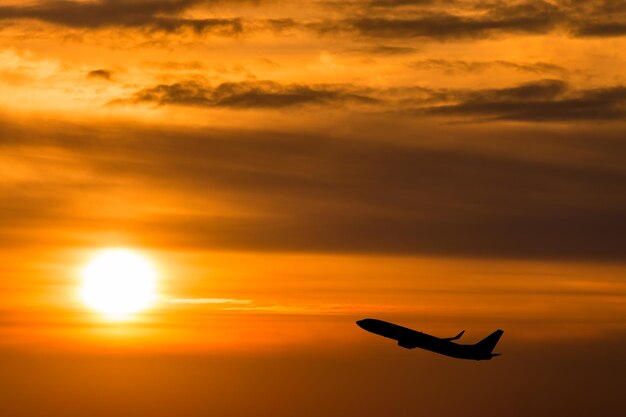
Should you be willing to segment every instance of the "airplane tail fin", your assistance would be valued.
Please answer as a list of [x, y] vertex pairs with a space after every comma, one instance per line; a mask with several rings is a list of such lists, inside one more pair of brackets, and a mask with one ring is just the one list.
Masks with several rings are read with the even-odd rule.
[[503, 333], [503, 331], [498, 329], [494, 332], [479, 342], [475, 345], [480, 351], [492, 356], [496, 356], [499, 354], [493, 354], [491, 353], [495, 347]]

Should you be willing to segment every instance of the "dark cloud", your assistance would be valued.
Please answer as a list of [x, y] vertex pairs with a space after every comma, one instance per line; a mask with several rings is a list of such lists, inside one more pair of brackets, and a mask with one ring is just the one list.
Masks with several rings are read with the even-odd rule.
[[[510, 34], [544, 34], [557, 29], [562, 29], [575, 36], [621, 36], [626, 34], [624, 19], [626, 12], [622, 2], [602, 1], [581, 2], [577, 0], [565, 0], [554, 2], [535, 0], [516, 2], [464, 2], [440, 0], [376, 0], [368, 2], [326, 2], [327, 7], [334, 7], [338, 13], [328, 20], [300, 19], [288, 17], [243, 20], [238, 17], [193, 19], [187, 13], [195, 7], [218, 6], [222, 1], [198, 0], [105, 0], [93, 1], [45, 0], [34, 4], [0, 6], [0, 20], [32, 19], [68, 27], [87, 29], [110, 27], [140, 28], [170, 32], [186, 29], [199, 33], [210, 32], [225, 36], [236, 36], [248, 30], [268, 30], [279, 34], [288, 29], [310, 29], [322, 33], [348, 33], [367, 38], [399, 39], [426, 38], [442, 40], [481, 38]], [[249, 5], [258, 2], [233, 0], [229, 2]]]
[[268, 19], [263, 22], [269, 28], [278, 33], [281, 33], [286, 30], [296, 28], [300, 26], [296, 20], [289, 18], [285, 18], [281, 19]]
[[541, 62], [527, 63], [522, 63], [498, 60], [499, 61], [493, 61], [494, 65], [512, 69], [523, 72], [533, 73], [537, 74], [542, 73], [553, 73], [564, 74], [568, 72], [564, 67], [550, 63]]
[[152, 103], [160, 105], [178, 105], [212, 107], [241, 108], [281, 108], [301, 105], [346, 102], [375, 103], [376, 100], [363, 94], [348, 86], [310, 86], [298, 84], [289, 84], [285, 85], [270, 81], [252, 81], [223, 83], [213, 87], [207, 84], [195, 81], [184, 81], [172, 84], [163, 84], [141, 90], [136, 93], [129, 99], [116, 101], [113, 103]]
[[189, 19], [178, 16], [184, 11], [194, 6], [210, 2], [203, 0], [132, 0], [128, 1], [112, 0], [103, 0], [90, 2], [57, 0], [49, 0], [25, 6], [0, 6], [0, 19], [33, 19], [69, 27], [89, 29], [107, 27], [127, 27], [144, 28], [167, 31], [175, 31], [186, 27], [196, 32], [213, 31], [226, 35], [240, 34], [243, 30], [241, 19], [236, 18], [220, 19]]
[[181, 28], [188, 28], [199, 34], [207, 31], [214, 32], [223, 36], [235, 36], [244, 32], [244, 26], [241, 18], [218, 19], [193, 19], [171, 18], [161, 18], [159, 19], [155, 19], [150, 25], [157, 29], [167, 31], [175, 31]]
[[93, 70], [88, 73], [87, 76], [88, 79], [96, 79], [111, 80], [112, 76], [112, 72], [108, 70], [100, 69], [98, 70]]
[[432, 105], [425, 106], [416, 112], [425, 114], [470, 117], [480, 117], [494, 119], [517, 120], [540, 122], [545, 121], [617, 120], [623, 120], [626, 116], [626, 86], [616, 86], [604, 88], [573, 90], [565, 82], [558, 80], [543, 80], [524, 84], [512, 88], [465, 91], [450, 91], [440, 95], [446, 99], [454, 102], [450, 104]]
[[[376, 0], [362, 4], [354, 4], [349, 14], [357, 16], [342, 20], [330, 21], [314, 26], [322, 33], [335, 32], [346, 32], [369, 38], [401, 39], [424, 38], [443, 40], [457, 40], [519, 34], [544, 34], [560, 29], [575, 36], [622, 36], [626, 34], [626, 8], [621, 1], [602, 0], [585, 2], [577, 0], [564, 0], [556, 2], [533, 0], [514, 2], [467, 2], [427, 0]], [[338, 8], [345, 11], [346, 7], [339, 4]]]
[[198, 0], [152, 0], [144, 1], [132, 0], [128, 1], [108, 0], [89, 2], [84, 2], [60, 0], [49, 0], [25, 6], [0, 6], [0, 18], [7, 19], [25, 18], [30, 19], [36, 19], [56, 24], [73, 27], [82, 27], [93, 28], [116, 25], [123, 26], [140, 26], [148, 24], [154, 24], [158, 21], [157, 14], [173, 14], [178, 13], [199, 2]]
[[376, 54], [377, 55], [405, 55], [414, 53], [419, 50], [416, 48], [404, 46], [377, 45], [375, 46], [370, 46], [358, 48], [351, 49], [346, 51], [348, 53]]
[[[533, 82], [525, 83], [515, 87], [504, 88], [500, 89], [493, 89], [475, 90], [467, 93], [467, 101], [498, 102], [522, 102], [542, 100], [551, 100], [561, 95], [567, 90], [568, 86], [564, 81], [558, 80], [553, 80], [548, 79]], [[465, 94], [461, 92], [458, 94], [464, 98]]]
[[579, 16], [585, 16], [596, 19], [601, 18], [613, 18], [621, 14], [626, 13], [626, 3], [620, 0], [556, 0], [554, 4]]
[[[545, 79], [504, 88], [466, 89], [439, 89], [411, 86], [383, 89], [361, 88], [350, 85], [321, 85], [283, 84], [270, 81], [249, 81], [224, 83], [214, 86], [199, 81], [183, 81], [171, 84], [163, 84], [139, 90], [129, 98], [115, 100], [110, 104], [148, 104], [240, 109], [261, 108], [276, 109], [308, 105], [324, 105], [328, 109], [338, 103], [357, 103], [375, 105], [378, 111], [390, 111], [423, 116], [441, 116], [469, 118], [480, 121], [493, 120], [514, 120], [530, 122], [554, 122], [565, 121], [574, 122], [594, 120], [622, 120], [626, 115], [626, 87], [618, 85], [604, 88], [574, 89], [566, 81], [555, 79]], [[546, 64], [520, 64], [498, 61], [492, 63], [432, 60], [417, 62], [417, 66], [439, 66], [465, 69], [469, 71], [475, 71], [492, 66], [500, 66], [528, 72], [555, 71], [560, 68]]]
[[546, 33], [555, 26], [555, 20], [549, 16], [539, 13], [533, 16], [521, 17], [516, 18], [512, 16], [477, 18], [466, 18], [449, 14], [440, 13], [415, 19], [360, 18], [350, 21], [349, 25], [361, 35], [374, 37], [401, 38], [423, 37], [443, 39], [450, 39], [484, 37], [500, 32], [537, 33]]
[[454, 0], [373, 0], [367, 3], [369, 7], [394, 8], [400, 7], [421, 6], [429, 6], [437, 4], [452, 4], [457, 2]]
[[572, 33], [577, 36], [590, 37], [609, 37], [626, 35], [626, 2], [619, 0], [592, 0], [588, 1], [576, 0], [559, 0], [558, 5], [568, 12], [569, 19], [569, 28]]
[[554, 64], [542, 62], [526, 63], [506, 61], [502, 60], [490, 61], [472, 61], [456, 60], [434, 59], [429, 59], [409, 63], [410, 66], [417, 69], [434, 70], [442, 71], [448, 73], [464, 73], [481, 72], [489, 69], [496, 68], [512, 69], [516, 71], [536, 74], [547, 73], [565, 74], [567, 70], [560, 66]]
[[[59, 185], [45, 186], [46, 195], [57, 192], [67, 200], [67, 209], [39, 216], [31, 197], [7, 194], [13, 208], [11, 219], [2, 219], [3, 229], [17, 221], [33, 233], [46, 224], [75, 231], [45, 235], [63, 237], [74, 236], [77, 244], [91, 243], [101, 233], [121, 233], [132, 237], [132, 243], [144, 245], [263, 251], [332, 252], [519, 258], [626, 260], [626, 195], [623, 191], [626, 175], [620, 155], [624, 155], [623, 131], [584, 127], [568, 133], [560, 130], [518, 130], [490, 126], [490, 141], [526, 149], [537, 149], [551, 143], [550, 158], [532, 156], [537, 153], [491, 152], [471, 147], [472, 142], [484, 140], [482, 130], [465, 127], [444, 134], [441, 128], [416, 127], [410, 140], [371, 126], [361, 126], [371, 139], [335, 139], [323, 134], [202, 130], [155, 129], [126, 126], [91, 127], [47, 124], [45, 133], [28, 126], [16, 146], [45, 150], [58, 149], [90, 168], [96, 182], [60, 192]], [[90, 195], [103, 195], [103, 180], [124, 184], [124, 189], [158, 190], [160, 198], [177, 195], [175, 207], [165, 201], [141, 202], [130, 193], [127, 198], [112, 198], [99, 203], [96, 212], [71, 210], [74, 201], [83, 201]], [[503, 100], [534, 100], [554, 96], [560, 88], [546, 86], [483, 94]], [[464, 146], [436, 148], [416, 146], [425, 135], [444, 142], [452, 137], [463, 137]], [[136, 217], [107, 217], [105, 212], [131, 213], [138, 204], [158, 205], [161, 211]], [[216, 201], [226, 202], [247, 215], [209, 214]], [[31, 208], [22, 214], [20, 205]]]
[[597, 37], [603, 37], [622, 36], [626, 35], [626, 23], [623, 21], [601, 22], [582, 22], [574, 27], [574, 31], [578, 36]]

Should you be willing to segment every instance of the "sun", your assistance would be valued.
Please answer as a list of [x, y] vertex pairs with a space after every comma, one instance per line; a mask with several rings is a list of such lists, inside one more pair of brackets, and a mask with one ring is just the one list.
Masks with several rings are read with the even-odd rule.
[[156, 300], [156, 287], [157, 273], [151, 262], [145, 256], [134, 250], [116, 248], [101, 251], [81, 270], [82, 280], [82, 285], [80, 289], [80, 297], [87, 306], [113, 320], [122, 320], [127, 319], [134, 314], [147, 308]]

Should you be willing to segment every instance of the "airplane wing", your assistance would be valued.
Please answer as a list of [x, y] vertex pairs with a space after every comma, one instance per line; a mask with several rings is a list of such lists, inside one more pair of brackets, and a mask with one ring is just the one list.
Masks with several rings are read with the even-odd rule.
[[402, 340], [398, 340], [398, 346], [400, 346], [407, 349], [413, 349], [417, 347], [412, 341], [408, 340], [404, 340], [400, 339]]
[[466, 331], [464, 330], [454, 337], [441, 339], [444, 340], [451, 341], [460, 339], [464, 333]]

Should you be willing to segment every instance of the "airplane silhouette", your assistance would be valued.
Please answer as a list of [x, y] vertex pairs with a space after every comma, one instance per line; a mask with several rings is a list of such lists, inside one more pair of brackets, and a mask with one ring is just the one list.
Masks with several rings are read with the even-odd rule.
[[504, 332], [501, 330], [497, 330], [476, 344], [470, 345], [463, 345], [452, 342], [459, 339], [464, 333], [462, 330], [457, 336], [448, 338], [439, 338], [401, 326], [380, 320], [367, 318], [356, 322], [356, 324], [365, 330], [384, 337], [398, 341], [398, 345], [407, 349], [420, 348], [444, 355], [460, 359], [481, 360], [490, 360], [492, 357], [502, 355], [492, 352]]

